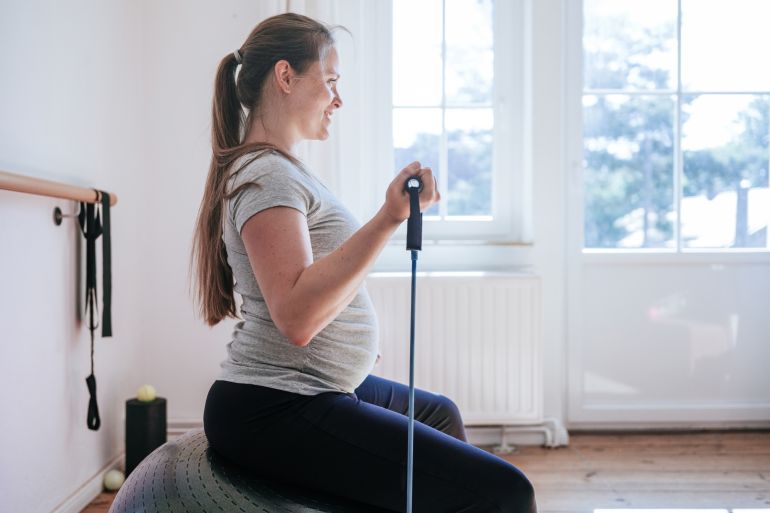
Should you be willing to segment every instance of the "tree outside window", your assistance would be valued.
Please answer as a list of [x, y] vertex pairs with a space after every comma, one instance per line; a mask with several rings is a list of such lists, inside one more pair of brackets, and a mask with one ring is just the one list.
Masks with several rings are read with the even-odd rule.
[[583, 122], [585, 184], [584, 248], [640, 248], [682, 250], [701, 248], [768, 248], [768, 225], [770, 221], [769, 153], [770, 69], [764, 65], [764, 49], [770, 47], [770, 38], [763, 25], [770, 12], [770, 3], [758, 0], [715, 1], [701, 0], [584, 0], [583, 63], [584, 67]]

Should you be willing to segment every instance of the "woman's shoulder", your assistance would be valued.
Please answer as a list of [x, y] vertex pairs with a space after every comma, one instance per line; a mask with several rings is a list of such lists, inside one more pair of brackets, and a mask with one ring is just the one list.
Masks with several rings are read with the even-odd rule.
[[264, 150], [246, 153], [235, 160], [230, 168], [228, 180], [230, 187], [234, 188], [244, 183], [252, 182], [277, 181], [275, 182], [292, 181], [308, 185], [312, 183], [307, 172], [301, 169], [299, 165], [280, 153], [272, 150]]
[[254, 183], [260, 190], [279, 191], [292, 191], [306, 198], [308, 205], [314, 204], [322, 195], [318, 180], [302, 167], [298, 161], [294, 161], [281, 153], [273, 150], [261, 150], [263, 151], [248, 152], [237, 159], [232, 166], [226, 191], [234, 193]]
[[232, 169], [232, 175], [245, 172], [252, 174], [263, 174], [273, 172], [298, 172], [298, 165], [282, 154], [274, 150], [267, 149], [248, 152], [239, 157], [233, 164]]

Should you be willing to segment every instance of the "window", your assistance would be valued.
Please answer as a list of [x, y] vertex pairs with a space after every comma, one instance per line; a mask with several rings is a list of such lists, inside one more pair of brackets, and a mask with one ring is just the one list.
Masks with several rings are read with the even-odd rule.
[[[424, 213], [423, 231], [425, 240], [520, 239], [524, 192], [515, 185], [521, 176], [521, 144], [514, 123], [521, 88], [519, 51], [520, 45], [515, 38], [516, 26], [509, 23], [518, 3], [489, 0], [392, 0], [392, 128], [395, 169], [400, 169], [415, 160], [432, 169], [437, 178], [443, 200]], [[509, 31], [494, 30], [498, 23], [508, 23]], [[497, 48], [506, 58], [495, 54]]]
[[768, 170], [770, 122], [770, 70], [763, 61], [770, 42], [765, 20], [770, 16], [770, 2], [755, 0], [583, 0], [583, 89], [584, 249], [615, 248], [673, 251], [758, 248], [769, 249], [770, 193]]

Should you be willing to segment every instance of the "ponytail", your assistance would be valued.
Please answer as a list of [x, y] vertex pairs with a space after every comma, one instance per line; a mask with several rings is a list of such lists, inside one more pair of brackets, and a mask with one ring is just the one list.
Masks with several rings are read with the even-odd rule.
[[197, 285], [198, 313], [209, 326], [214, 326], [224, 318], [237, 316], [233, 290], [232, 271], [227, 263], [227, 253], [222, 239], [223, 225], [224, 188], [226, 183], [226, 173], [233, 153], [232, 149], [238, 147], [240, 142], [240, 131], [244, 116], [240, 102], [238, 101], [235, 80], [236, 60], [234, 54], [229, 54], [219, 63], [214, 86], [215, 93], [212, 108], [212, 148], [213, 152], [194, 234], [191, 267], [197, 263]]
[[238, 146], [240, 142], [240, 130], [245, 118], [237, 93], [235, 78], [235, 74], [238, 63], [233, 53], [224, 57], [220, 63], [216, 74], [214, 98], [212, 108], [212, 144], [215, 156], [226, 150]]

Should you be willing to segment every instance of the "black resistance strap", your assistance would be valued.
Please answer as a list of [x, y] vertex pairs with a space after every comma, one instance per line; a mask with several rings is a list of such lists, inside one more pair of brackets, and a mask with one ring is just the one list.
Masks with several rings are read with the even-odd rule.
[[90, 396], [87, 419], [88, 428], [92, 430], [98, 430], [101, 425], [96, 396], [96, 380], [94, 374], [94, 331], [98, 325], [95, 321], [94, 309], [98, 320], [97, 282], [96, 275], [96, 239], [102, 235], [103, 288], [104, 286], [103, 303], [102, 337], [112, 337], [111, 308], [111, 276], [110, 199], [109, 194], [103, 191], [96, 191], [101, 193], [102, 202], [100, 207], [92, 203], [80, 203], [80, 210], [78, 217], [81, 230], [87, 242], [86, 253], [86, 303], [85, 308], [89, 315], [89, 329], [91, 333], [91, 374], [86, 378], [86, 382]]

